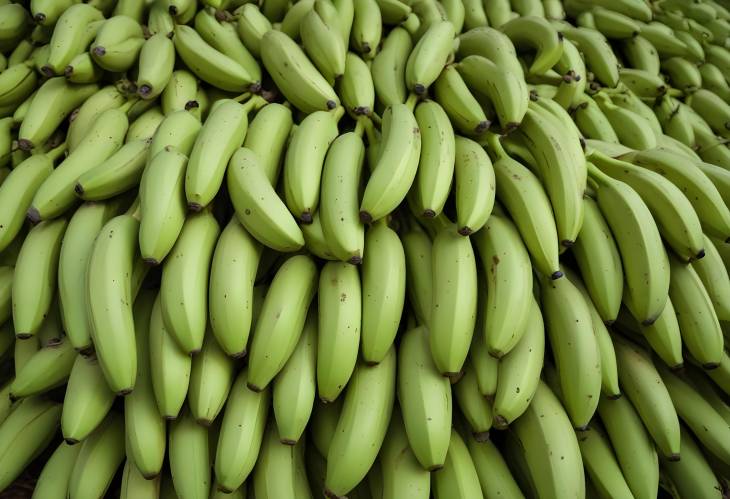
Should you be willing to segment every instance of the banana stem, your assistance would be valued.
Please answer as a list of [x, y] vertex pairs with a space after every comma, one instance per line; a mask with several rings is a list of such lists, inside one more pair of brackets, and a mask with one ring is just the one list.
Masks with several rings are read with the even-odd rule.
[[64, 154], [67, 148], [67, 144], [68, 143], [64, 142], [59, 145], [45, 153], [47, 157], [54, 161]]
[[591, 185], [594, 189], [598, 190], [599, 186], [606, 183], [611, 179], [591, 162], [587, 160], [586, 167], [589, 175], [588, 179], [592, 181], [596, 185]]
[[367, 137], [368, 141], [368, 145], [371, 147], [377, 146], [378, 140], [377, 134], [374, 126], [371, 120], [367, 119], [364, 123], [365, 133]]
[[119, 109], [124, 112], [126, 113], [141, 99], [138, 97], [134, 97], [129, 99], [128, 99], [125, 103], [121, 105]]
[[491, 132], [488, 132], [485, 137], [486, 147], [488, 153], [491, 152], [492, 159], [500, 159], [508, 156], [504, 148], [501, 143], [499, 135]]
[[369, 121], [369, 118], [365, 116], [358, 116], [356, 123], [356, 125], [353, 131], [353, 132], [361, 138], [363, 137], [363, 134], [365, 130], [365, 120]]
[[141, 205], [139, 195], [134, 200], [131, 205], [128, 209], [125, 214], [130, 215], [137, 220], [141, 220]]
[[262, 97], [258, 95], [253, 95], [248, 101], [243, 104], [243, 106], [248, 114], [253, 111], [257, 111], [259, 110], [268, 104], [268, 101]]
[[378, 114], [373, 111], [369, 116], [370, 119], [379, 129], [382, 125], [382, 119]]
[[413, 111], [419, 99], [418, 95], [414, 93], [411, 93], [408, 97], [405, 103], [406, 106], [412, 111]]
[[240, 103], [246, 101], [251, 98], [252, 93], [248, 92], [245, 92], [233, 98], [233, 100]]
[[336, 122], [339, 122], [344, 115], [345, 114], [345, 110], [343, 106], [337, 106], [337, 107], [330, 111]]

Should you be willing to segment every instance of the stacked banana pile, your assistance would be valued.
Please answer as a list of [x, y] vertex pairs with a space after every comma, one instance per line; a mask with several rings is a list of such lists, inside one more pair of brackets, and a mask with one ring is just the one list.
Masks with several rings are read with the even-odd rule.
[[272, 499], [339, 498], [656, 498], [661, 489], [678, 498], [724, 498], [730, 478], [730, 359], [723, 342], [730, 334], [730, 19], [724, 0], [376, 0], [266, 0], [257, 3], [233, 0], [32, 0], [0, 5], [0, 491], [9, 487], [31, 463], [41, 471], [32, 498], [245, 498]]

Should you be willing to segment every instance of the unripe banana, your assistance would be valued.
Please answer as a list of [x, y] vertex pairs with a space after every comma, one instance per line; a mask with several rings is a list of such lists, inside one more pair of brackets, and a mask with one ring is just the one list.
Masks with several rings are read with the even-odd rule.
[[456, 430], [452, 429], [445, 463], [443, 468], [434, 472], [433, 476], [434, 498], [439, 499], [446, 499], [452, 497], [478, 497], [481, 493], [481, 488], [477, 472], [468, 450], [462, 438]]
[[145, 99], [152, 99], [161, 94], [170, 80], [172, 75], [175, 57], [175, 48], [173, 43], [169, 38], [166, 33], [157, 33], [148, 39], [142, 47], [139, 57], [139, 66], [137, 80], [138, 94]]
[[278, 30], [286, 34], [291, 38], [298, 41], [300, 40], [300, 28], [303, 20], [314, 8], [315, 0], [304, 0], [295, 4], [289, 9], [287, 11], [278, 27]]
[[276, 103], [272, 103], [259, 110], [249, 125], [243, 145], [254, 152], [258, 157], [261, 167], [265, 172], [272, 185], [276, 185], [278, 180], [282, 157], [293, 125], [292, 112], [289, 107]]
[[211, 485], [211, 467], [209, 453], [209, 429], [196, 423], [189, 411], [185, 411], [181, 418], [172, 423], [169, 432], [169, 457], [170, 469], [175, 490], [178, 496], [200, 499], [207, 498]]
[[472, 436], [478, 441], [482, 441], [489, 438], [489, 431], [492, 426], [493, 418], [492, 407], [491, 402], [481, 395], [478, 384], [474, 366], [468, 361], [465, 366], [464, 371], [464, 375], [454, 385], [454, 396], [463, 416], [467, 423]]
[[44, 393], [57, 386], [64, 384], [69, 377], [75, 358], [75, 353], [69, 341], [63, 338], [59, 339], [54, 338], [32, 355], [17, 373], [10, 386], [9, 398], [23, 398]]
[[8, 68], [0, 72], [0, 107], [12, 106], [14, 108], [26, 99], [38, 87], [38, 80], [37, 75], [32, 65], [24, 61]]
[[377, 52], [377, 48], [380, 44], [382, 33], [382, 16], [381, 11], [376, 0], [354, 0], [351, 5], [354, 13], [349, 32], [349, 40], [354, 49], [366, 60], [372, 59]]
[[155, 101], [149, 101], [141, 100], [136, 102], [141, 104], [140, 114], [135, 117], [135, 109], [130, 109], [129, 116], [131, 120], [126, 137], [126, 142], [130, 142], [136, 140], [146, 140], [152, 138], [165, 116], [162, 111], [160, 106], [151, 106]]
[[199, 425], [210, 426], [221, 410], [228, 396], [233, 379], [233, 361], [220, 347], [211, 332], [207, 331], [200, 353], [195, 355], [193, 359], [188, 395], [188, 402], [192, 416]]
[[42, 69], [43, 74], [47, 76], [60, 75], [75, 56], [86, 51], [89, 45], [95, 37], [97, 32], [103, 23], [104, 16], [97, 8], [86, 4], [75, 4], [64, 10], [56, 22], [50, 42], [50, 51], [46, 62]]
[[406, 85], [409, 90], [420, 95], [425, 94], [429, 86], [435, 82], [446, 63], [451, 51], [453, 39], [455, 35], [454, 27], [448, 20], [431, 24], [415, 45], [408, 59], [405, 71]]
[[377, 99], [386, 107], [405, 102], [407, 97], [407, 90], [405, 82], [405, 69], [409, 55], [412, 49], [412, 41], [408, 32], [400, 27], [395, 27], [385, 39], [380, 50], [373, 59], [371, 70], [372, 77]]
[[598, 423], [592, 423], [589, 431], [578, 434], [578, 440], [584, 465], [588, 476], [597, 489], [607, 497], [621, 497], [628, 498], [633, 496], [627, 483], [623, 476], [610, 444]]
[[120, 499], [145, 498], [152, 498], [159, 497], [160, 492], [161, 478], [157, 476], [148, 480], [140, 472], [132, 459], [128, 457], [125, 462], [121, 482]]
[[123, 15], [118, 15], [110, 18], [99, 28], [97, 35], [90, 48], [90, 55], [98, 65], [107, 71], [120, 72], [125, 72], [135, 65], [144, 42], [143, 32], [140, 24], [130, 17]]
[[[406, 496], [416, 499], [425, 499], [429, 497], [430, 487], [430, 473], [421, 466], [411, 449], [402, 419], [397, 408], [391, 417], [389, 428], [380, 451], [378, 459], [382, 473], [382, 499], [394, 499]], [[372, 469], [369, 475], [373, 473]]]
[[454, 123], [460, 133], [467, 135], [479, 135], [486, 131], [490, 124], [482, 108], [465, 83], [455, 66], [449, 65], [444, 68], [434, 85], [435, 98]]
[[406, 257], [406, 291], [408, 295], [408, 299], [420, 324], [427, 325], [430, 319], [432, 292], [432, 268], [431, 241], [426, 233], [421, 230], [411, 230], [402, 235], [401, 239]]
[[488, 155], [478, 143], [465, 137], [457, 136], [455, 140], [455, 165], [454, 169], [457, 224], [459, 234], [467, 236], [474, 232], [478, 231], [486, 224], [493, 207], [496, 187], [493, 167]]
[[123, 193], [138, 185], [147, 159], [150, 140], [139, 139], [128, 142], [106, 160], [97, 166], [80, 176], [74, 188], [75, 192], [83, 199], [89, 201], [102, 201]]
[[343, 104], [348, 112], [352, 115], [356, 116], [363, 115], [370, 116], [374, 110], [375, 102], [375, 91], [370, 68], [368, 64], [352, 52], [348, 52], [345, 59], [345, 65], [344, 72], [338, 84], [338, 91], [341, 96]]
[[199, 90], [199, 83], [195, 76], [190, 71], [184, 70], [178, 70], [173, 72], [168, 83], [165, 87], [161, 95], [161, 104], [164, 115], [167, 115], [175, 111], [184, 110], [193, 110], [198, 108], [197, 94]]
[[67, 497], [69, 480], [76, 459], [80, 451], [82, 446], [78, 445], [73, 446], [63, 441], [50, 456], [43, 467], [34, 488], [32, 499], [39, 499], [43, 498], [54, 499], [63, 499]]
[[102, 422], [111, 408], [115, 395], [109, 388], [104, 377], [95, 355], [85, 356], [79, 353], [74, 361], [68, 381], [68, 385], [65, 394], [61, 419], [61, 428], [65, 441], [72, 445], [83, 440], [95, 430]]
[[336, 25], [327, 21], [336, 17], [336, 10], [331, 3], [320, 0], [319, 2], [315, 1], [313, 7], [303, 18], [300, 25], [300, 34], [304, 48], [314, 64], [330, 85], [345, 73], [347, 48]]
[[562, 55], [563, 50], [562, 37], [554, 27], [544, 18], [535, 16], [525, 16], [516, 18], [502, 25], [499, 29], [510, 38], [518, 49], [530, 48], [537, 51], [536, 55], [529, 69], [529, 73], [535, 75], [543, 74], [555, 65]]
[[497, 497], [501, 496], [508, 497], [513, 497], [517, 499], [524, 497], [510, 471], [504, 459], [492, 441], [479, 442], [473, 438], [467, 438], [466, 443], [473, 463], [477, 473], [482, 492], [485, 497]]
[[210, 211], [205, 211], [188, 216], [163, 268], [161, 287], [161, 306], [165, 326], [185, 352], [192, 354], [202, 349], [207, 320], [207, 300], [206, 296], [210, 265], [214, 248], [220, 232], [218, 224]]
[[272, 29], [271, 22], [262, 14], [257, 5], [246, 3], [236, 12], [239, 15], [237, 25], [237, 30], [238, 34], [246, 48], [257, 58], [261, 60], [261, 41], [265, 33]]
[[686, 427], [682, 427], [681, 438], [682, 459], [678, 462], [673, 462], [662, 460], [662, 470], [677, 492], [683, 496], [716, 497], [718, 492], [722, 488], [702, 451], [690, 434]]

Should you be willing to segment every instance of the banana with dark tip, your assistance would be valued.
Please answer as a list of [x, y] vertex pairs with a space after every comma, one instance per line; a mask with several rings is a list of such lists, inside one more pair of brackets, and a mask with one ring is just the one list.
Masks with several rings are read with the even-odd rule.
[[453, 41], [455, 34], [453, 25], [448, 21], [432, 23], [424, 33], [414, 47], [408, 59], [405, 71], [406, 85], [409, 90], [419, 95], [425, 94], [427, 90], [436, 80], [447, 62], [452, 50]]
[[370, 116], [374, 110], [375, 102], [375, 91], [372, 74], [369, 66], [359, 56], [352, 52], [348, 52], [345, 59], [345, 66], [344, 73], [338, 83], [337, 88], [342, 100], [343, 104], [350, 115], [356, 117], [361, 115]]
[[537, 52], [535, 57], [529, 69], [529, 73], [535, 75], [541, 75], [554, 66], [563, 54], [562, 35], [544, 18], [533, 16], [517, 17], [501, 26], [500, 30], [510, 38], [517, 48], [522, 49], [528, 48]]
[[575, 43], [584, 55], [587, 68], [594, 73], [597, 80], [602, 84], [608, 87], [612, 88], [616, 87], [619, 81], [619, 66], [618, 61], [609, 44], [605, 36], [598, 31], [590, 28], [579, 28], [565, 29], [561, 28], [561, 32], [563, 32], [568, 39]]
[[380, 9], [376, 0], [353, 0], [353, 6], [354, 16], [351, 24], [350, 35], [350, 41], [354, 50], [360, 53], [364, 59], [368, 60], [373, 58], [377, 52], [377, 48], [380, 44], [382, 35], [382, 15]]
[[37, 75], [32, 66], [26, 62], [23, 62], [12, 66], [0, 72], [0, 107], [10, 106], [14, 107], [18, 105], [30, 95], [37, 86], [38, 80]]
[[347, 47], [343, 42], [342, 38], [337, 26], [337, 12], [334, 6], [327, 0], [319, 0], [314, 2], [314, 8], [307, 13], [300, 25], [300, 34], [304, 48], [310, 58], [320, 72], [331, 85], [345, 73]]
[[139, 59], [139, 66], [137, 80], [137, 89], [139, 95], [144, 99], [153, 99], [161, 94], [172, 77], [175, 59], [175, 48], [173, 43], [165, 33], [158, 33], [146, 40], [140, 52]]
[[434, 85], [435, 99], [441, 106], [460, 133], [470, 136], [483, 134], [488, 128], [490, 123], [479, 103], [473, 95], [455, 66], [449, 65], [444, 68]]
[[144, 41], [143, 31], [139, 23], [128, 16], [114, 16], [106, 21], [99, 29], [95, 39], [90, 48], [91, 56], [98, 65], [104, 69], [114, 72], [124, 72], [130, 69], [136, 63]]

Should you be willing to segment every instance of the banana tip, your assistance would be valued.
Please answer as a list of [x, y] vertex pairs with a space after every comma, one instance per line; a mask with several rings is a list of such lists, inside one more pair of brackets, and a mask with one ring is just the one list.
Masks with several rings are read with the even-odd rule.
[[571, 240], [563, 240], [562, 242], [561, 240], [561, 245], [565, 247], [570, 247], [574, 245], [575, 241]]
[[247, 385], [248, 389], [257, 393], [259, 393], [263, 391], [263, 388], [260, 387], [250, 382], [248, 382]]
[[81, 184], [77, 183], [74, 187], [74, 189], [75, 193], [79, 196], [83, 196], [84, 192], [84, 190]]
[[456, 372], [448, 372], [442, 373], [443, 376], [449, 378], [450, 383], [453, 384], [457, 383], [462, 377], [463, 377], [464, 373], [463, 371], [460, 371]]
[[426, 209], [422, 212], [422, 216], [425, 218], [431, 219], [436, 217], [436, 213], [434, 210], [430, 209]]
[[69, 65], [67, 65], [64, 70], [64, 76], [67, 78], [71, 77], [74, 71], [74, 70], [73, 66]]
[[217, 490], [224, 494], [232, 494], [234, 490], [220, 485], [218, 485], [217, 488]]
[[43, 13], [39, 13], [36, 13], [33, 18], [36, 23], [38, 24], [42, 24], [46, 19], [46, 15]]
[[414, 86], [414, 92], [418, 95], [420, 96], [425, 94], [426, 92], [427, 87], [424, 85], [420, 83], [416, 83]]
[[695, 260], [698, 260], [705, 257], [705, 251], [706, 250], [702, 249], [700, 251], [699, 250], [695, 256]]
[[702, 368], [706, 370], [712, 370], [717, 369], [720, 365], [720, 363], [718, 362], [708, 362], [710, 363], [706, 363], [702, 364]]
[[190, 202], [189, 201], [188, 206], [189, 211], [194, 212], [199, 212], [201, 211], [203, 207], [200, 203], [194, 202]]
[[234, 353], [229, 356], [233, 358], [234, 359], [239, 359], [243, 358], [247, 355], [247, 351], [246, 349], [242, 350], [242, 351]]
[[475, 128], [475, 133], [480, 134], [486, 132], [491, 124], [490, 121], [486, 120], [484, 121], [480, 121]]
[[324, 493], [325, 497], [329, 499], [343, 499], [347, 497], [345, 496], [340, 496], [333, 492], [327, 488], [325, 488]]
[[671, 371], [677, 372], [683, 370], [684, 368], [684, 364], [685, 363], [681, 362], [680, 363], [673, 365], [669, 367]]
[[476, 441], [482, 443], [482, 442], [486, 442], [490, 440], [490, 435], [489, 431], [485, 431], [483, 432], [473, 432], [472, 434], [475, 440]]
[[189, 110], [198, 108], [199, 106], [199, 102], [196, 100], [189, 100], [191, 101], [187, 101], [184, 107], [185, 110]]
[[587, 424], [583, 425], [577, 426], [576, 425], [575, 430], [581, 432], [585, 432], [589, 431], [589, 428]]
[[648, 318], [642, 321], [642, 325], [646, 326], [650, 326], [655, 323], [657, 318], [655, 317], [651, 318]]
[[16, 339], [21, 340], [26, 340], [31, 338], [33, 334], [20, 332], [21, 333], [16, 333]]
[[681, 458], [679, 453], [673, 453], [666, 457], [666, 458], [668, 461], [673, 462], [679, 462]]
[[77, 439], [71, 438], [64, 438], [64, 440], [68, 445], [72, 446], [77, 444], [81, 442]]
[[124, 388], [120, 390], [115, 393], [120, 396], [125, 396], [130, 394], [133, 390], [133, 388]]
[[31, 151], [33, 148], [33, 142], [27, 139], [22, 138], [17, 141], [18, 145], [19, 148], [24, 151]]
[[470, 227], [466, 226], [465, 226], [458, 229], [458, 233], [463, 236], [468, 236], [472, 234], [474, 232], [473, 231]]
[[197, 418], [196, 421], [197, 424], [203, 427], [207, 428], [211, 426], [212, 422], [211, 420], [203, 418]]
[[49, 65], [45, 65], [41, 67], [41, 73], [45, 76], [50, 78], [51, 77], [55, 75], [55, 71]]
[[178, 10], [177, 6], [173, 5], [170, 5], [168, 9], [169, 13], [173, 16], [176, 16], [178, 12]]
[[106, 51], [104, 47], [100, 46], [97, 46], [93, 48], [93, 51], [94, 55], [99, 56], [104, 56], [106, 53]]
[[362, 257], [358, 255], [354, 256], [353, 256], [347, 261], [353, 265], [360, 265], [362, 262]]
[[561, 271], [560, 270], [553, 272], [550, 276], [552, 280], [556, 280], [564, 276], [564, 273]]
[[26, 217], [30, 223], [34, 225], [40, 222], [41, 221], [41, 217], [39, 212], [36, 208], [32, 207], [30, 208], [29, 208], [27, 212]]
[[329, 100], [326, 102], [326, 106], [328, 110], [332, 110], [336, 108], [337, 107], [337, 103], [333, 100]]
[[304, 212], [303, 212], [300, 217], [300, 222], [303, 224], [308, 225], [312, 223], [313, 222], [313, 218], [311, 213], [312, 212], [308, 210]]
[[289, 439], [283, 438], [281, 440], [280, 438], [280, 443], [284, 445], [293, 446], [297, 444], [297, 441], [293, 439]]
[[144, 99], [148, 98], [150, 97], [152, 92], [152, 88], [149, 84], [144, 84], [138, 87], [138, 94]]
[[431, 466], [426, 468], [426, 470], [430, 472], [437, 471], [443, 468], [443, 464], [435, 464]]
[[160, 263], [157, 259], [153, 258], [149, 257], [151, 258], [143, 258], [143, 261], [147, 264], [151, 266], [158, 266]]
[[364, 223], [372, 223], [373, 219], [372, 215], [366, 211], [361, 210], [359, 214], [360, 221]]
[[616, 400], [622, 397], [622, 393], [618, 392], [620, 393], [618, 393], [607, 395], [607, 398], [610, 400]]
[[499, 415], [495, 415], [494, 418], [494, 426], [498, 429], [506, 429], [508, 426], [508, 421], [503, 416]]

